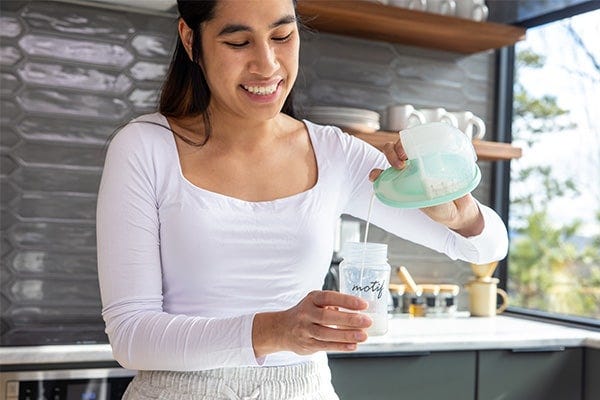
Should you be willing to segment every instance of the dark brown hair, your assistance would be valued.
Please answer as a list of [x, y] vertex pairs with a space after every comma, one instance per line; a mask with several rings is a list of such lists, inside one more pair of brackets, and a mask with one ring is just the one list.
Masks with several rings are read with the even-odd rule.
[[[192, 60], [188, 56], [180, 37], [178, 36], [175, 50], [172, 58], [167, 76], [162, 88], [159, 103], [159, 112], [168, 117], [178, 118], [198, 116], [202, 118], [205, 130], [201, 136], [205, 139], [201, 142], [196, 142], [174, 132], [179, 137], [190, 145], [201, 146], [209, 139], [211, 132], [210, 116], [208, 111], [211, 95], [201, 64], [204, 56], [202, 46], [202, 31], [201, 26], [203, 22], [211, 20], [214, 16], [214, 10], [218, 0], [201, 1], [193, 0], [178, 0], [177, 4], [180, 17], [193, 32], [192, 45]], [[293, 89], [286, 99], [282, 108], [282, 112], [295, 118], [293, 103]]]

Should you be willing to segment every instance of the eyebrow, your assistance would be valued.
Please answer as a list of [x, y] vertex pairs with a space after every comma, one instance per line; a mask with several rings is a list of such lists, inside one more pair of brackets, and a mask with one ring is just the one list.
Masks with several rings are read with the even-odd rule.
[[[226, 26], [219, 32], [218, 36], [221, 36], [243, 31], [249, 32], [253, 30], [248, 26], [240, 24], [231, 24]], [[278, 27], [284, 25], [297, 22], [296, 16], [292, 15], [288, 15], [281, 18], [273, 23], [269, 25], [269, 29], [273, 29]]]

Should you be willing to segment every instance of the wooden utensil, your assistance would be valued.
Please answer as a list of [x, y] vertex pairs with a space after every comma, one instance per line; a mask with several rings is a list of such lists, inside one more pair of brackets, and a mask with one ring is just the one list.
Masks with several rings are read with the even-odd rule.
[[415, 282], [412, 277], [408, 271], [404, 266], [400, 266], [398, 270], [398, 275], [399, 277], [406, 286], [406, 291], [414, 293], [420, 296], [421, 294], [421, 290]]

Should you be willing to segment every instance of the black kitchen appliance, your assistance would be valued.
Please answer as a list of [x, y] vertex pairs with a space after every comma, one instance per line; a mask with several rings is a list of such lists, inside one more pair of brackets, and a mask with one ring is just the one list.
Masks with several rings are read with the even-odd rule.
[[11, 400], [120, 400], [127, 386], [136, 372], [120, 368], [87, 368], [85, 369], [62, 369], [15, 371], [1, 371], [0, 376], [0, 399]]

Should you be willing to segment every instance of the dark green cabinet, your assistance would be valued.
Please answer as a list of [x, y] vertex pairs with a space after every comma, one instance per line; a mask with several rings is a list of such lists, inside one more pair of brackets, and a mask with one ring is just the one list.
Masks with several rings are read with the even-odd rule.
[[583, 360], [583, 348], [556, 349], [548, 348], [537, 348], [528, 350], [504, 350], [482, 351], [478, 353], [477, 400], [582, 400]]
[[476, 375], [476, 351], [461, 351], [459, 352], [407, 353], [371, 355], [362, 357], [355, 354], [351, 357], [335, 357], [330, 355], [329, 363], [331, 370], [333, 384], [341, 400], [379, 400], [402, 399], [424, 399], [465, 400], [475, 399]]
[[600, 349], [585, 348], [584, 375], [584, 400], [596, 400], [600, 399]]
[[551, 347], [538, 347], [527, 349], [463, 351], [409, 353], [351, 354], [330, 355], [329, 361], [333, 384], [341, 400], [441, 399], [452, 400], [600, 400], [600, 349]]

